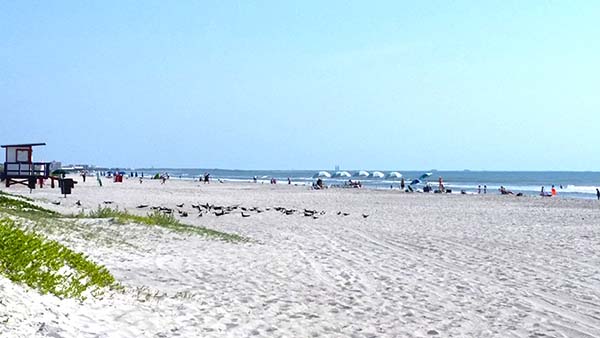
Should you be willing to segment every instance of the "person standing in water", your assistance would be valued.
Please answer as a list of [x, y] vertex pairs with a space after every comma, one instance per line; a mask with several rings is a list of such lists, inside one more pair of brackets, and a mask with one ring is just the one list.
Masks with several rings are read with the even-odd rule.
[[597, 199], [600, 200], [600, 191], [597, 187], [596, 190]]

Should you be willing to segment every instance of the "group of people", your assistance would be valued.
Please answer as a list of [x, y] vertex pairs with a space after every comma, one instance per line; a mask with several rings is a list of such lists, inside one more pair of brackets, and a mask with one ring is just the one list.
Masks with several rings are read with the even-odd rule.
[[556, 196], [557, 194], [556, 188], [553, 184], [550, 192], [548, 192], [544, 190], [544, 186], [541, 187], [540, 196], [549, 197]]
[[360, 188], [362, 187], [362, 183], [359, 181], [352, 181], [350, 178], [347, 183], [348, 186], [355, 188]]

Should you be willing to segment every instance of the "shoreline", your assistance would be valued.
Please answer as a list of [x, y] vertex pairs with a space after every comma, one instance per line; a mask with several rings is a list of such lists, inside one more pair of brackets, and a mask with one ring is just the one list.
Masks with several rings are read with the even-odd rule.
[[[584, 199], [519, 197], [496, 195], [424, 194], [372, 189], [337, 189], [311, 190], [305, 187], [263, 184], [203, 183], [174, 180], [161, 184], [159, 180], [106, 182], [100, 188], [92, 177], [83, 183], [79, 177], [72, 194], [63, 199], [58, 189], [35, 189], [31, 195], [26, 187], [0, 189], [10, 193], [22, 193], [44, 207], [67, 215], [107, 206], [144, 216], [153, 205], [170, 208], [178, 221], [250, 238], [250, 242], [230, 243], [139, 224], [119, 224], [109, 219], [69, 220], [71, 227], [37, 228], [46, 236], [84, 254], [97, 263], [106, 266], [125, 290], [81, 303], [45, 295], [0, 278], [0, 289], [9, 312], [5, 312], [7, 323], [0, 332], [21, 337], [36, 334], [80, 337], [104, 335], [125, 337], [171, 335], [216, 337], [365, 336], [391, 337], [462, 336], [488, 336], [493, 337], [542, 335], [600, 335], [600, 322], [593, 315], [600, 312], [600, 283], [598, 275], [600, 240], [600, 204]], [[213, 210], [202, 214], [191, 205], [236, 206], [230, 213], [217, 216]], [[317, 212], [307, 217], [304, 209]], [[185, 218], [178, 211], [189, 213]]]

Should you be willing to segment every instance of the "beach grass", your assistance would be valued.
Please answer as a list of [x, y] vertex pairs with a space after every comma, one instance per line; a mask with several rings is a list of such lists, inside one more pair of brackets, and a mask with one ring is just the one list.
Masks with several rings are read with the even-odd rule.
[[3, 191], [0, 190], [0, 197], [1, 195], [13, 197], [21, 199], [32, 202], [35, 201], [34, 199], [26, 196], [19, 195], [13, 194]]
[[86, 214], [82, 212], [74, 216], [80, 218], [111, 218], [117, 223], [122, 224], [133, 223], [142, 224], [150, 226], [159, 226], [180, 233], [191, 234], [205, 236], [229, 242], [246, 242], [250, 240], [239, 235], [226, 233], [203, 227], [193, 226], [181, 223], [172, 214], [166, 214], [156, 210], [151, 212], [144, 216], [136, 215], [121, 210], [98, 206], [98, 208]]
[[60, 214], [51, 210], [44, 208], [22, 200], [17, 198], [21, 196], [15, 196], [9, 195], [5, 194], [0, 195], [0, 211], [6, 212], [6, 213], [30, 219], [33, 218], [55, 218], [60, 217]]
[[0, 218], [0, 273], [16, 283], [22, 283], [38, 290], [43, 294], [50, 293], [56, 296], [83, 299], [90, 295], [94, 296], [100, 294], [105, 287], [119, 287], [114, 278], [106, 268], [87, 259], [83, 254], [75, 252], [55, 241], [49, 240], [38, 234], [21, 230], [14, 221], [7, 218]]

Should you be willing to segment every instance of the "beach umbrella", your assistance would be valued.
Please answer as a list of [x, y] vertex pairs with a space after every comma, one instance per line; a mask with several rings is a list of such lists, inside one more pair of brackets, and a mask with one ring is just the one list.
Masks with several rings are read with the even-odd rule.
[[391, 172], [388, 174], [388, 178], [402, 178], [402, 174], [398, 172]]
[[355, 174], [355, 176], [369, 177], [368, 176], [370, 175], [369, 172], [362, 170]]
[[378, 178], [383, 178], [385, 176], [384, 173], [380, 172], [381, 171], [376, 171], [372, 173], [372, 176]]
[[314, 174], [313, 177], [314, 178], [331, 178], [331, 174], [329, 172], [325, 171], [319, 171], [319, 172]]
[[419, 178], [419, 180], [422, 180], [432, 175], [432, 174], [433, 173], [430, 172], [422, 174]]
[[351, 177], [351, 174], [349, 172], [345, 171], [339, 171], [335, 173], [335, 177]]

